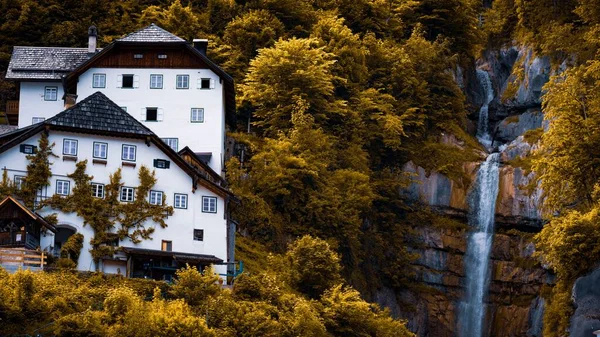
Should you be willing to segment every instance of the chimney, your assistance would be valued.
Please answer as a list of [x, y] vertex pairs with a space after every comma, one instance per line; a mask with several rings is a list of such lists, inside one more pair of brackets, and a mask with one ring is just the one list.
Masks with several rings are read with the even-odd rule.
[[64, 106], [66, 109], [76, 104], [77, 99], [78, 95], [74, 94], [67, 94], [66, 93], [64, 102]]
[[88, 53], [94, 53], [96, 52], [97, 42], [97, 28], [93, 25], [89, 27], [88, 32]]
[[193, 39], [193, 44], [194, 48], [204, 55], [206, 55], [207, 50], [208, 46], [208, 39]]

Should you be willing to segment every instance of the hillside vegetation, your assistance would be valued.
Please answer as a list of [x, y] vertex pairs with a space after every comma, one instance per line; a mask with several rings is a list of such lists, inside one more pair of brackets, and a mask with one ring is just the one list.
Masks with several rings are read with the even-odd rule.
[[219, 286], [219, 277], [208, 267], [203, 273], [191, 267], [179, 270], [174, 284], [142, 279], [127, 279], [120, 276], [109, 276], [99, 273], [83, 274], [67, 271], [40, 273], [21, 271], [9, 275], [0, 267], [0, 335], [23, 334], [33, 335], [78, 336], [239, 336], [288, 337], [297, 336], [349, 336], [408, 337], [413, 336], [402, 323], [389, 317], [387, 313], [361, 299], [358, 292], [341, 282], [339, 258], [323, 240], [305, 236], [292, 244], [283, 256], [270, 255], [264, 262], [262, 271], [238, 277], [232, 290]]

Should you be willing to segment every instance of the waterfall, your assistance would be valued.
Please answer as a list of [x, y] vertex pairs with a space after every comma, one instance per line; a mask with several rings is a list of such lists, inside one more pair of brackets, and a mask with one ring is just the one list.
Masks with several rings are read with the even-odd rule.
[[477, 131], [476, 135], [480, 142], [489, 148], [491, 145], [491, 138], [488, 129], [489, 119], [488, 115], [490, 102], [494, 99], [494, 93], [490, 78], [488, 72], [480, 69], [477, 69], [477, 77], [485, 93], [485, 98], [484, 102], [479, 111], [479, 115]]
[[499, 153], [491, 153], [480, 167], [478, 172], [474, 189], [470, 196], [470, 209], [469, 224], [472, 229], [468, 239], [467, 250], [464, 261], [465, 269], [465, 295], [464, 300], [460, 305], [460, 311], [458, 321], [460, 337], [483, 337], [486, 312], [486, 307], [485, 303], [488, 291], [490, 276], [490, 258], [494, 229], [494, 222], [495, 206], [499, 187]]

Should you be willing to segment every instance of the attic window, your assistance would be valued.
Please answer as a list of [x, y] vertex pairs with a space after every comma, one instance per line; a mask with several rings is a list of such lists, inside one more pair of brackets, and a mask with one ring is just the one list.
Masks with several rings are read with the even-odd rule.
[[23, 144], [21, 145], [20, 146], [20, 151], [21, 153], [30, 154], [34, 154], [36, 151], [36, 146], [33, 145]]
[[158, 54], [158, 59], [167, 59], [167, 55], [165, 54]]
[[141, 59], [143, 58], [143, 54], [134, 54], [134, 59]]
[[162, 169], [166, 169], [170, 168], [170, 161], [161, 159], [154, 159], [154, 167]]

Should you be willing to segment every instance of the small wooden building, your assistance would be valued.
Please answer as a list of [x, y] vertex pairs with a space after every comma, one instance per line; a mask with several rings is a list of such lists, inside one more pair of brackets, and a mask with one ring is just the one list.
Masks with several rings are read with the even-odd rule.
[[40, 236], [43, 231], [50, 231], [56, 234], [56, 228], [51, 224], [46, 221], [39, 215], [25, 206], [23, 202], [12, 196], [9, 196], [0, 201], [0, 247], [14, 248], [37, 249], [40, 245]]

